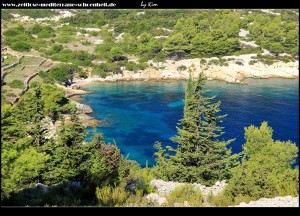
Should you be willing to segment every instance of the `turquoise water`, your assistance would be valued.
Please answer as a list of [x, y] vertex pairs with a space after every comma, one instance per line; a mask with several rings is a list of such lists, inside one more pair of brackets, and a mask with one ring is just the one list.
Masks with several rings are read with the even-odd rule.
[[[97, 131], [102, 132], [106, 141], [111, 142], [115, 141], [121, 150], [124, 156], [129, 156], [129, 159], [135, 160], [144, 167], [146, 160], [151, 167], [155, 162], [153, 156], [154, 150], [153, 145], [155, 141], [160, 141], [164, 145], [175, 145], [168, 139], [176, 134], [176, 125], [183, 115], [183, 101], [186, 81], [173, 81], [171, 82], [130, 82], [96, 83], [85, 86], [85, 89], [93, 92], [90, 94], [83, 95], [83, 103], [88, 104], [94, 111], [93, 116], [101, 121], [101, 124], [97, 127]], [[262, 121], [267, 121], [274, 131], [273, 135], [274, 139], [285, 141], [290, 140], [299, 144], [299, 79], [287, 80], [289, 79], [246, 79], [247, 85], [228, 84], [220, 81], [207, 81], [206, 89], [210, 90], [209, 96], [216, 95], [216, 100], [222, 101], [220, 114], [228, 114], [223, 123], [225, 133], [222, 137], [225, 139], [237, 138], [230, 146], [234, 152], [241, 152], [244, 141], [244, 127], [251, 125], [259, 126]], [[87, 140], [91, 139], [92, 128], [88, 128]]]

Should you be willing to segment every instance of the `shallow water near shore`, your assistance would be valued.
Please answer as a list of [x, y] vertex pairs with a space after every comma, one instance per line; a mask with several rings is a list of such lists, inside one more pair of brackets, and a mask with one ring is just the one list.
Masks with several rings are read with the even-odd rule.
[[[156, 163], [153, 157], [154, 150], [153, 145], [155, 141], [160, 141], [163, 146], [170, 145], [175, 147], [175, 144], [169, 139], [176, 134], [176, 125], [183, 115], [183, 101], [186, 81], [154, 82], [135, 81], [133, 82], [93, 83], [84, 86], [84, 89], [93, 92], [90, 94], [82, 95], [83, 101], [81, 102], [90, 106], [93, 110], [92, 116], [101, 121], [100, 125], [97, 127], [97, 131], [104, 134], [104, 139], [109, 142], [116, 142], [123, 155], [138, 162], [141, 166], [145, 166], [147, 160], [150, 167]], [[215, 100], [221, 100], [221, 110], [220, 114], [228, 114], [221, 126], [223, 126], [225, 134], [221, 137], [226, 140], [236, 138], [234, 142], [229, 145], [232, 149], [234, 153], [240, 152], [244, 143], [244, 128], [251, 125], [260, 126], [261, 122], [268, 121], [269, 125], [273, 128], [273, 139], [285, 141], [290, 140], [299, 146], [299, 79], [271, 79], [249, 79], [245, 80], [249, 85], [228, 84], [221, 81], [207, 81], [206, 85], [206, 89], [210, 90], [208, 96], [216, 96]], [[86, 140], [91, 140], [91, 134], [94, 128], [87, 128], [87, 135]]]

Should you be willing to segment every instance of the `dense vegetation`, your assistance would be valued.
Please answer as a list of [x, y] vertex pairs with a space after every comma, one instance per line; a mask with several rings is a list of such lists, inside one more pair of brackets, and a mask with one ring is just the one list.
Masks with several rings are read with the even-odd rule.
[[297, 156], [298, 150], [297, 146], [289, 141], [285, 142], [277, 140], [273, 140], [272, 135], [273, 131], [271, 127], [268, 126], [267, 122], [263, 122], [259, 128], [252, 125], [245, 129], [245, 136], [246, 142], [243, 146], [243, 157], [241, 162], [237, 167], [232, 170], [232, 177], [229, 181], [229, 184], [226, 188], [223, 194], [212, 198], [212, 202], [216, 205], [226, 206], [234, 203], [245, 202], [252, 200], [256, 200], [262, 197], [265, 197], [269, 198], [277, 196], [288, 196], [286, 195], [298, 196], [299, 192], [299, 171], [298, 167], [291, 168], [293, 165]]
[[[184, 115], [177, 127], [178, 135], [172, 138], [177, 147], [164, 149], [159, 142], [155, 143], [157, 165], [152, 168], [142, 168], [135, 162], [123, 157], [116, 143], [105, 143], [102, 135], [95, 131], [91, 142], [84, 141], [85, 129], [80, 121], [76, 107], [65, 96], [65, 91], [54, 84], [70, 85], [75, 77], [87, 78], [87, 68], [92, 66], [91, 73], [101, 77], [121, 73], [124, 69], [136, 72], [148, 67], [148, 60], [163, 62], [167, 59], [198, 58], [215, 56], [219, 59], [207, 61], [201, 58], [201, 64], [229, 65], [222, 56], [234, 54], [257, 53], [250, 64], [261, 62], [271, 64], [277, 61], [292, 62], [299, 53], [298, 17], [292, 11], [277, 10], [281, 15], [267, 14], [257, 10], [145, 10], [92, 10], [88, 12], [78, 9], [74, 16], [61, 19], [58, 24], [71, 23], [63, 26], [54, 23], [21, 25], [17, 22], [7, 22], [3, 33], [3, 44], [18, 52], [38, 51], [43, 56], [57, 62], [48, 70], [38, 70], [40, 82], [31, 82], [29, 90], [21, 96], [14, 91], [25, 87], [23, 81], [15, 78], [9, 82], [1, 78], [1, 93], [11, 97], [20, 96], [19, 101], [12, 105], [1, 97], [1, 199], [3, 205], [30, 206], [149, 206], [154, 205], [145, 199], [146, 195], [156, 191], [149, 183], [153, 178], [192, 183], [197, 182], [209, 186], [220, 180], [227, 179], [228, 185], [222, 195], [209, 197], [209, 202], [213, 205], [220, 206], [233, 205], [243, 201], [257, 200], [261, 197], [269, 197], [290, 195], [297, 196], [299, 192], [299, 174], [298, 167], [293, 167], [298, 151], [295, 143], [273, 140], [272, 130], [265, 121], [259, 128], [252, 126], [245, 128], [245, 142], [241, 154], [233, 155], [227, 146], [235, 139], [226, 141], [219, 139], [223, 132], [221, 125], [224, 115], [219, 115], [221, 102], [215, 102], [215, 97], [206, 97], [204, 74], [194, 81], [190, 76], [185, 95]], [[200, 191], [194, 190], [192, 185], [186, 185], [176, 189], [166, 197], [168, 207], [185, 201], [194, 206], [203, 206], [203, 197]], [[37, 18], [58, 15], [58, 12], [51, 10], [2, 10], [1, 19], [7, 21], [12, 19], [10, 12]], [[239, 40], [255, 41], [259, 48], [242, 45]], [[249, 30], [247, 37], [239, 37], [240, 29]], [[38, 182], [49, 186], [44, 190], [34, 187]], [[104, 43], [93, 44], [90, 39], [101, 39]], [[268, 49], [273, 55], [262, 55], [262, 49]], [[102, 31], [85, 31], [87, 27], [98, 28]], [[176, 70], [187, 70], [187, 66], [181, 65]], [[5, 64], [17, 60], [7, 58]], [[278, 56], [284, 52], [293, 56]], [[2, 87], [8, 87], [14, 90], [9, 92]], [[79, 43], [83, 49], [76, 49]], [[92, 51], [84, 49], [93, 46]]]
[[[32, 48], [43, 53], [52, 59], [64, 62], [71, 62], [79, 66], [93, 66], [92, 60], [102, 60], [113, 62], [125, 60], [130, 55], [138, 57], [140, 62], [146, 62], [151, 59], [158, 62], [162, 62], [168, 59], [196, 58], [253, 53], [260, 53], [263, 49], [267, 49], [276, 56], [284, 52], [298, 57], [299, 35], [298, 17], [294, 12], [282, 10], [280, 15], [267, 14], [257, 10], [227, 10], [149, 10], [141, 12], [137, 10], [92, 10], [88, 12], [80, 10], [76, 11], [74, 16], [60, 19], [61, 24], [69, 23], [69, 25], [60, 26], [55, 29], [48, 25], [38, 24], [27, 27], [20, 26], [7, 28], [4, 32], [4, 44], [18, 51], [28, 51]], [[82, 50], [73, 50], [68, 44], [77, 41], [83, 45], [90, 46], [94, 44], [88, 39], [78, 40], [75, 36], [77, 32], [101, 39], [104, 43], [96, 45], [93, 54]], [[249, 41], [253, 40], [259, 47], [253, 47], [240, 43], [240, 40]], [[249, 34], [244, 37], [239, 37], [240, 29], [248, 30]], [[85, 31], [85, 27], [92, 27], [101, 29], [101, 31]], [[7, 17], [8, 12], [4, 10]], [[54, 13], [53, 10], [47, 13]]]
[[[139, 166], [135, 162], [124, 159], [119, 150], [115, 144], [106, 144], [103, 140], [102, 135], [95, 133], [92, 141], [83, 145], [83, 140], [85, 135], [84, 128], [80, 122], [76, 113], [76, 109], [64, 96], [64, 90], [59, 88], [52, 84], [44, 84], [40, 85], [36, 84], [31, 90], [23, 95], [18, 103], [13, 106], [8, 105], [2, 106], [1, 119], [1, 130], [2, 134], [1, 139], [1, 172], [1, 198], [3, 202], [11, 206], [18, 202], [18, 205], [43, 205], [47, 204], [58, 205], [90, 205], [96, 202], [95, 191], [97, 187], [108, 187], [120, 185], [137, 178], [135, 173]], [[71, 181], [79, 181], [81, 185], [80, 193], [76, 195], [76, 199], [69, 203], [55, 201], [54, 197], [58, 195], [53, 192], [61, 186], [56, 184], [66, 184]], [[47, 194], [51, 197], [36, 197], [38, 193], [33, 187], [38, 181], [48, 185], [57, 185]], [[60, 123], [56, 127], [54, 137], [49, 130], [49, 125], [52, 122]], [[142, 195], [148, 186], [147, 185], [142, 188], [137, 188]], [[33, 198], [23, 200], [29, 192]]]
[[184, 115], [177, 128], [178, 135], [171, 139], [179, 145], [175, 148], [167, 147], [171, 153], [163, 149], [158, 142], [155, 147], [159, 150], [156, 154], [157, 158], [157, 164], [154, 171], [159, 178], [181, 182], [189, 182], [191, 183], [198, 182], [205, 185], [213, 185], [216, 181], [230, 178], [230, 169], [236, 165], [238, 155], [231, 155], [231, 150], [225, 147], [234, 140], [223, 141], [218, 138], [223, 134], [221, 124], [223, 116], [218, 115], [219, 109], [221, 102], [212, 103], [212, 98], [202, 96], [205, 92], [204, 88], [205, 82], [204, 75], [200, 73], [198, 80], [194, 81], [190, 75], [188, 82], [185, 97]]

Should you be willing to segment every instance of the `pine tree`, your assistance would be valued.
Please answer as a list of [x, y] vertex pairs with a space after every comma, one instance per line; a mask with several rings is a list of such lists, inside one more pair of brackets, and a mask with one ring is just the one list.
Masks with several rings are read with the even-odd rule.
[[231, 150], [226, 146], [234, 140], [222, 141], [219, 137], [224, 133], [220, 124], [226, 115], [219, 115], [221, 102], [213, 103], [212, 100], [216, 97], [206, 97], [202, 95], [208, 92], [204, 90], [205, 80], [203, 73], [200, 73], [198, 80], [194, 81], [190, 75], [185, 95], [184, 115], [177, 128], [178, 135], [170, 139], [178, 145], [176, 149], [169, 147], [168, 148], [172, 153], [168, 154], [156, 143], [156, 148], [160, 151], [156, 153], [158, 165], [155, 169], [157, 174], [164, 179], [187, 182], [198, 182], [206, 185], [210, 185], [214, 183], [218, 180], [228, 179], [230, 176], [230, 168], [236, 164], [237, 155], [231, 155]]

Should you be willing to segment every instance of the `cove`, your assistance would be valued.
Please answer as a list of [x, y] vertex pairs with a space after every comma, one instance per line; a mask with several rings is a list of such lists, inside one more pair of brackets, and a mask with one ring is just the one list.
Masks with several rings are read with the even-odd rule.
[[[82, 95], [82, 102], [90, 106], [93, 110], [92, 116], [101, 121], [100, 125], [97, 127], [97, 131], [103, 133], [105, 141], [110, 142], [116, 142], [121, 151], [124, 156], [137, 161], [141, 166], [145, 166], [147, 160], [149, 166], [153, 166], [155, 162], [153, 155], [154, 151], [153, 145], [155, 141], [160, 141], [163, 146], [169, 145], [175, 147], [175, 144], [169, 139], [176, 134], [176, 125], [183, 115], [183, 101], [186, 81], [155, 82], [137, 81], [132, 82], [94, 83], [84, 86], [84, 89], [93, 92], [90, 94]], [[273, 79], [249, 79], [245, 80], [249, 85], [228, 84], [224, 82], [215, 80], [206, 82], [206, 89], [211, 91], [206, 96], [216, 96], [215, 100], [221, 100], [221, 112], [218, 114], [229, 114], [223, 120], [223, 124], [225, 134], [221, 136], [226, 140], [236, 138], [234, 142], [229, 145], [232, 149], [234, 153], [240, 152], [244, 143], [244, 128], [251, 125], [260, 126], [261, 122], [268, 121], [269, 125], [273, 128], [273, 139], [284, 141], [290, 140], [299, 146], [299, 79]], [[86, 140], [91, 140], [91, 134], [94, 128], [87, 128], [87, 135]]]

